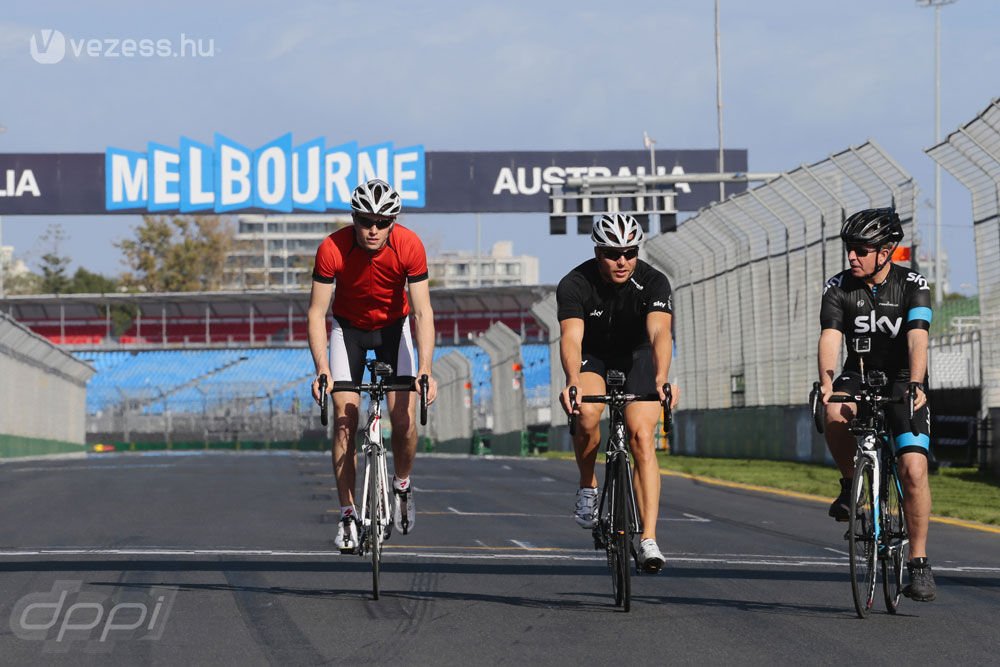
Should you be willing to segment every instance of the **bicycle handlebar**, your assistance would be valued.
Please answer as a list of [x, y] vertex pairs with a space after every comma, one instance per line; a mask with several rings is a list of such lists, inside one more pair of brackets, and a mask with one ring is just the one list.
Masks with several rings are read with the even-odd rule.
[[[861, 393], [853, 395], [833, 394], [827, 399], [827, 403], [850, 403], [869, 402], [876, 405], [909, 403], [909, 416], [908, 420], [911, 433], [916, 436], [918, 432], [913, 419], [915, 411], [916, 387], [919, 383], [910, 382], [907, 387], [905, 394], [900, 397], [891, 397], [873, 392], [867, 387], [862, 387]], [[814, 382], [812, 391], [810, 395], [810, 402], [817, 431], [823, 434], [825, 421], [822, 415], [822, 399], [821, 386], [819, 382]]]
[[[579, 403], [608, 403], [619, 399], [624, 403], [643, 401], [652, 402], [660, 402], [660, 397], [658, 393], [635, 394], [622, 392], [599, 395], [587, 395], [579, 398]], [[669, 435], [672, 428], [672, 412], [671, 408], [672, 396], [672, 391], [669, 383], [664, 383], [663, 390], [667, 400], [663, 404], [664, 408], [663, 431], [664, 435]], [[576, 386], [570, 386], [569, 391], [571, 409], [575, 410], [578, 404], [577, 397], [578, 392]], [[570, 435], [574, 437], [576, 429], [576, 412], [570, 414], [569, 427]]]

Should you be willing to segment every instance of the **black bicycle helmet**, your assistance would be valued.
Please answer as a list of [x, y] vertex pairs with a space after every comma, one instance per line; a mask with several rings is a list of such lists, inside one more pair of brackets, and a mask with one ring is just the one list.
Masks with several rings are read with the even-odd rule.
[[893, 207], [860, 210], [847, 218], [842, 227], [840, 235], [845, 244], [862, 245], [878, 248], [891, 243], [897, 243], [903, 239], [904, 234], [899, 217]]

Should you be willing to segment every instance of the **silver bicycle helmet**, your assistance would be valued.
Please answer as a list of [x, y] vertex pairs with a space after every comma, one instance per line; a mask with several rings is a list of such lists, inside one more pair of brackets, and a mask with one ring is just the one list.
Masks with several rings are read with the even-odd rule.
[[378, 179], [373, 179], [359, 185], [354, 191], [351, 200], [352, 210], [356, 213], [391, 217], [399, 214], [401, 210], [401, 199], [398, 193], [385, 181]]
[[643, 230], [634, 217], [620, 213], [612, 213], [610, 214], [603, 214], [594, 221], [592, 232], [592, 239], [595, 245], [602, 247], [613, 247], [622, 248], [639, 246], [643, 240], [644, 236]]

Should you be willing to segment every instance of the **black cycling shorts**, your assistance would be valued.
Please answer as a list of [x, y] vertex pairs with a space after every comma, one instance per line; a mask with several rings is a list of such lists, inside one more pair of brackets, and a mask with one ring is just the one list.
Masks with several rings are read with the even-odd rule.
[[581, 372], [593, 372], [605, 377], [608, 370], [618, 370], [624, 373], [626, 378], [624, 388], [625, 393], [645, 394], [656, 393], [655, 372], [651, 346], [639, 346], [629, 354], [617, 356], [599, 356], [588, 353], [582, 354]]
[[[890, 403], [885, 405], [888, 426], [894, 437], [895, 451], [899, 454], [914, 452], [929, 455], [930, 411], [927, 404], [914, 414], [913, 421], [917, 431], [915, 435], [910, 429], [908, 400], [901, 403]], [[833, 383], [833, 391], [854, 394], [860, 391], [862, 378], [859, 372], [845, 371]], [[891, 397], [896, 398], [905, 396], [908, 383], [896, 381], [891, 384]]]
[[334, 386], [358, 385], [371, 378], [364, 378], [367, 351], [373, 350], [377, 360], [387, 363], [394, 369], [394, 376], [387, 381], [394, 384], [415, 381], [416, 368], [408, 317], [404, 317], [381, 328], [371, 331], [355, 328], [345, 321], [334, 318], [330, 336], [330, 364]]

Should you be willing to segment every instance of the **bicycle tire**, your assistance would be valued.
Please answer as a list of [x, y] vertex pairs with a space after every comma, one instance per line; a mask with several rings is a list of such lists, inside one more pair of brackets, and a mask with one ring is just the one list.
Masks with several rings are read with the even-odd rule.
[[885, 476], [883, 487], [884, 504], [882, 508], [883, 538], [886, 548], [885, 556], [882, 561], [882, 582], [887, 611], [891, 614], [897, 613], [902, 591], [903, 570], [908, 544], [908, 539], [902, 502], [901, 486], [895, 470], [890, 470]]
[[618, 491], [615, 496], [614, 515], [614, 534], [618, 559], [618, 578], [622, 601], [623, 612], [629, 612], [631, 604], [631, 583], [630, 579], [631, 571], [630, 563], [631, 557], [629, 517], [628, 482], [628, 467], [624, 461], [619, 460], [616, 466], [616, 487]]
[[866, 618], [870, 613], [874, 599], [875, 578], [877, 569], [877, 550], [875, 542], [875, 509], [873, 493], [874, 470], [872, 462], [866, 458], [862, 458], [856, 465], [851, 497], [848, 536], [853, 599], [856, 612], [860, 618]]
[[384, 509], [382, 505], [382, 479], [380, 462], [378, 455], [371, 455], [370, 460], [370, 478], [368, 504], [370, 516], [369, 533], [369, 543], [372, 560], [372, 581], [373, 599], [378, 600], [380, 596], [380, 566], [382, 539], [383, 535], [382, 528], [382, 515]]
[[609, 572], [611, 577], [613, 597], [615, 606], [622, 606], [624, 591], [620, 577], [619, 554], [615, 530], [615, 511], [619, 489], [617, 482], [618, 478], [616, 473], [617, 461], [609, 461], [606, 467], [604, 489], [604, 495], [602, 505], [602, 513], [599, 519], [600, 532], [606, 555]]

